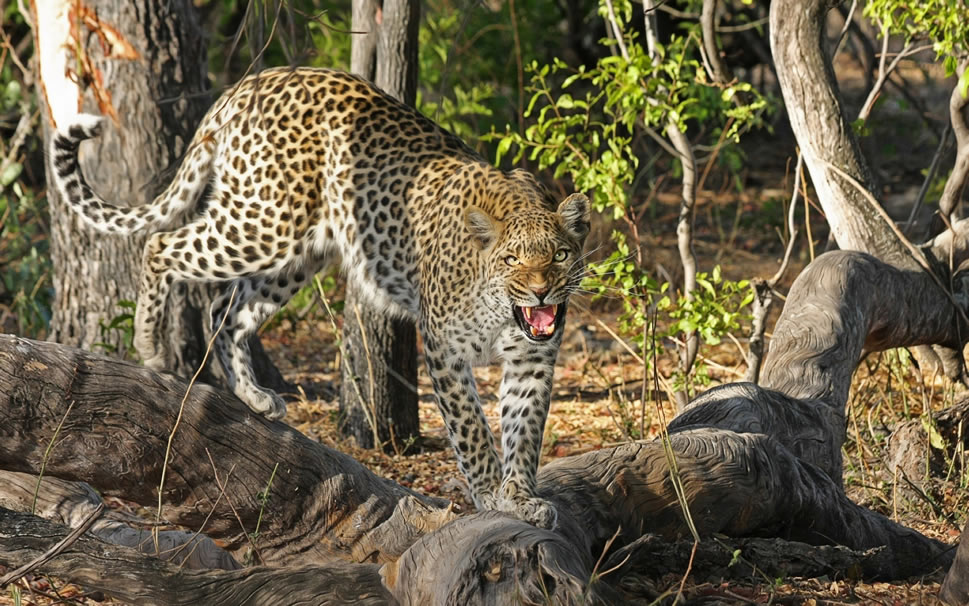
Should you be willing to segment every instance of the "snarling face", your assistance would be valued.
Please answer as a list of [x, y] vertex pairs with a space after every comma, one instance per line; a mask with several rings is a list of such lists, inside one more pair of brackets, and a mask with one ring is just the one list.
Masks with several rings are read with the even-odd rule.
[[527, 338], [537, 342], [551, 339], [563, 327], [568, 297], [578, 286], [583, 270], [581, 255], [585, 238], [589, 230], [589, 201], [583, 194], [573, 194], [563, 201], [557, 211], [534, 209], [513, 213], [499, 222], [477, 208], [469, 209], [467, 216], [468, 226], [482, 244], [487, 255], [491, 284], [500, 283], [508, 303], [511, 316]]

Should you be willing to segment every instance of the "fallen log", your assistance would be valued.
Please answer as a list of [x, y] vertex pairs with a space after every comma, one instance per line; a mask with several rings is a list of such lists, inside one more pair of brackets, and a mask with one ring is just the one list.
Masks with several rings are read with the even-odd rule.
[[963, 529], [955, 558], [952, 565], [943, 582], [940, 593], [940, 598], [950, 606], [969, 606], [969, 523]]
[[[108, 509], [90, 527], [89, 532], [109, 543], [131, 547], [146, 554], [162, 558], [189, 569], [239, 569], [241, 565], [206, 535], [177, 529], [161, 530], [134, 515], [127, 515]], [[40, 517], [75, 528], [104, 503], [100, 495], [86, 483], [65, 481], [61, 479], [0, 470], [0, 507], [23, 512], [34, 512]]]
[[[236, 555], [255, 548], [260, 562], [277, 567], [329, 565], [339, 560], [379, 569], [383, 585], [401, 604], [437, 604], [548, 596], [563, 602], [607, 600], [624, 574], [634, 574], [640, 562], [635, 556], [603, 580], [592, 573], [607, 547], [622, 549], [651, 532], [670, 542], [688, 536], [689, 527], [677, 496], [662, 442], [635, 443], [560, 459], [539, 470], [539, 491], [559, 507], [559, 524], [553, 531], [539, 530], [502, 514], [488, 513], [458, 518], [441, 500], [425, 497], [376, 476], [351, 459], [284, 426], [252, 415], [232, 396], [139, 367], [62, 346], [5, 336], [0, 337], [0, 469], [34, 473], [46, 462], [47, 475], [89, 483], [100, 491], [146, 504], [154, 503], [164, 469], [163, 518], [216, 538]], [[881, 547], [860, 562], [863, 575], [874, 578], [898, 578], [946, 567], [953, 556], [949, 547], [852, 503], [844, 496], [840, 479], [844, 405], [851, 373], [863, 348], [905, 346], [937, 339], [944, 320], [927, 321], [934, 311], [918, 307], [948, 303], [923, 296], [925, 274], [896, 270], [864, 254], [839, 252], [821, 256], [797, 279], [778, 325], [764, 371], [770, 389], [739, 383], [708, 391], [670, 425], [670, 444], [691, 516], [700, 535], [778, 536], [814, 544], [839, 543], [857, 551]], [[0, 564], [17, 561], [0, 548]], [[804, 321], [814, 326], [809, 336], [797, 327]], [[170, 455], [165, 447], [177, 421]], [[258, 538], [249, 541], [261, 513]]]
[[[147, 557], [132, 549], [111, 544], [92, 536], [84, 535], [44, 566], [45, 572], [105, 593], [131, 604], [184, 605], [289, 604], [299, 603], [383, 605], [395, 603], [381, 583], [377, 565], [334, 563], [326, 567], [310, 566], [276, 569], [260, 566], [243, 569], [202, 571], [185, 569], [160, 559]], [[0, 508], [0, 550], [3, 560], [31, 561], [69, 533], [70, 528], [26, 514]]]

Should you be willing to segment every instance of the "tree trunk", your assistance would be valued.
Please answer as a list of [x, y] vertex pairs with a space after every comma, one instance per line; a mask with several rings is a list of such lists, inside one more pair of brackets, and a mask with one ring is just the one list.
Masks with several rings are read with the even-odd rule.
[[[109, 59], [95, 36], [84, 38], [85, 50], [97, 72], [90, 77], [102, 79], [119, 122], [107, 122], [103, 136], [88, 144], [79, 162], [91, 185], [107, 199], [122, 205], [148, 204], [166, 185], [208, 104], [206, 89], [206, 53], [191, 3], [183, 0], [172, 2], [140, 0], [122, 3], [104, 1], [87, 3], [102, 21], [114, 26], [139, 54], [139, 60]], [[58, 342], [90, 348], [102, 342], [124, 354], [128, 346], [120, 330], [107, 330], [113, 318], [132, 311], [118, 306], [119, 300], [135, 301], [145, 234], [127, 238], [109, 238], [83, 225], [51, 187], [48, 192], [51, 218], [51, 251], [57, 287], [49, 338]], [[186, 344], [200, 341], [187, 335], [199, 335], [199, 318], [176, 313], [180, 330], [172, 330], [173, 337], [180, 341], [174, 351], [183, 351]], [[84, 96], [83, 111], [100, 112], [91, 87]], [[177, 312], [187, 303], [184, 291], [172, 310]], [[200, 352], [187, 356], [200, 361]]]
[[[168, 183], [210, 101], [207, 91], [206, 49], [195, 10], [189, 0], [140, 0], [119, 3], [111, 0], [97, 0], [84, 3], [101, 23], [100, 28], [84, 27], [72, 59], [90, 61], [88, 79], [95, 83], [84, 92], [82, 112], [116, 114], [117, 120], [107, 122], [102, 136], [84, 146], [79, 162], [90, 185], [106, 199], [123, 206], [149, 203]], [[67, 207], [54, 188], [47, 189], [51, 219], [51, 253], [57, 286], [49, 338], [60, 343], [111, 350], [124, 357], [130, 346], [131, 321], [111, 323], [134, 310], [118, 303], [136, 300], [143, 246], [148, 234], [110, 238], [85, 226]], [[215, 290], [210, 286], [184, 285], [173, 290], [166, 313], [170, 358], [165, 366], [184, 376], [191, 376], [201, 364], [211, 329], [207, 311]], [[252, 345], [257, 375], [269, 386], [278, 388], [284, 382], [254, 337]], [[51, 107], [65, 101], [50, 98], [69, 74], [41, 70], [41, 97]], [[129, 57], [107, 56], [100, 36], [112, 34], [112, 27], [137, 55]], [[220, 369], [210, 367], [204, 379], [218, 381], [221, 375]], [[56, 1], [39, 4], [38, 11], [52, 9]], [[53, 31], [49, 29], [36, 35], [43, 42]], [[45, 134], [49, 137], [50, 123], [45, 122]], [[57, 112], [52, 108], [47, 117], [53, 118]], [[69, 48], [75, 47], [71, 41], [62, 41]], [[41, 61], [50, 58], [41, 52]]]
[[[0, 469], [36, 474], [44, 465], [48, 476], [89, 483], [99, 491], [145, 504], [155, 503], [164, 468], [163, 519], [204, 532], [238, 558], [252, 549], [261, 563], [281, 567], [324, 566], [336, 559], [362, 563], [346, 570], [347, 585], [371, 576], [376, 562], [383, 585], [401, 604], [506, 603], [512, 600], [612, 603], [625, 575], [638, 573], [658, 552], [645, 534], [655, 533], [672, 542], [690, 536], [662, 441], [638, 442], [557, 460], [539, 470], [538, 492], [556, 506], [560, 518], [554, 531], [534, 528], [503, 513], [490, 512], [459, 518], [439, 500], [423, 497], [373, 474], [357, 462], [279, 423], [254, 416], [237, 400], [205, 386], [191, 387], [168, 455], [165, 449], [187, 387], [182, 379], [62, 346], [0, 335]], [[944, 332], [951, 307], [926, 293], [926, 273], [897, 270], [861, 253], [835, 252], [819, 257], [795, 282], [775, 332], [764, 373], [772, 390], [744, 382], [715, 388], [698, 397], [670, 426], [670, 445], [693, 523], [701, 536], [777, 536], [811, 544], [833, 543], [866, 553], [851, 556], [865, 578], [899, 578], [947, 566], [953, 555], [946, 546], [849, 501], [840, 485], [843, 414], [851, 375], [861, 351], [932, 342]], [[0, 565], [18, 565], [28, 556], [0, 531]], [[97, 580], [98, 586], [117, 596], [131, 590], [127, 576], [111, 573]], [[76, 572], [56, 559], [42, 570], [88, 583], [89, 567]], [[602, 579], [592, 572], [603, 552], [605, 561], [622, 565]], [[142, 598], [145, 603], [177, 603], [159, 581], [156, 596]], [[810, 339], [799, 327], [814, 326]]]
[[[866, 198], [875, 190], [873, 179], [844, 108], [832, 67], [823, 47], [823, 28], [827, 12], [840, 4], [840, 0], [781, 0], [770, 3], [770, 41], [785, 106], [792, 127], [819, 200], [838, 246], [844, 250], [856, 250], [876, 254], [885, 261], [902, 268], [915, 268], [914, 261], [884, 219], [878, 208]], [[860, 188], [832, 170], [831, 165], [851, 176]]]
[[969, 522], [963, 530], [954, 562], [945, 578], [940, 591], [940, 598], [950, 606], [969, 606]]
[[[873, 179], [844, 108], [831, 65], [823, 50], [823, 35], [826, 12], [840, 4], [840, 0], [775, 0], [770, 6], [770, 40], [779, 82], [790, 122], [833, 236], [841, 249], [867, 252], [899, 268], [914, 269], [931, 264], [907, 248], [904, 240], [877, 201]], [[938, 369], [954, 380], [969, 381], [961, 353], [962, 346], [969, 340], [969, 330], [954, 324], [951, 337], [945, 346], [918, 348], [915, 352], [921, 367], [927, 370]], [[941, 284], [948, 284], [943, 278], [934, 289], [939, 297], [947, 297]], [[942, 276], [947, 271], [936, 264], [932, 269]]]
[[[352, 284], [348, 284], [344, 312], [343, 342], [345, 359], [343, 366], [341, 400], [341, 432], [365, 448], [380, 447], [399, 452], [419, 436], [416, 329], [412, 321], [393, 317], [372, 308]], [[364, 32], [353, 37], [351, 71], [371, 80], [389, 94], [410, 105], [415, 104], [417, 77], [417, 39], [420, 7], [418, 0], [388, 0], [382, 3], [371, 0], [356, 0], [353, 4], [353, 32]]]

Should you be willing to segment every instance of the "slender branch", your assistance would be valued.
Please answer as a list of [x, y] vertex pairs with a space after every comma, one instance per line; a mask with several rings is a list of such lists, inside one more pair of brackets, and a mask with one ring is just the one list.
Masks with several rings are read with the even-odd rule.
[[[697, 170], [696, 161], [689, 140], [680, 128], [674, 116], [669, 116], [667, 123], [667, 134], [681, 162], [683, 172], [682, 183], [682, 198], [677, 226], [677, 243], [681, 262], [684, 271], [682, 296], [691, 301], [697, 285], [696, 280], [697, 263], [693, 245], [693, 226], [695, 210], [697, 183]], [[655, 12], [656, 0], [644, 0], [644, 19], [647, 47], [650, 56], [656, 58], [658, 51], [658, 38]], [[689, 375], [696, 357], [699, 343], [698, 336], [695, 331], [684, 334], [684, 345], [680, 350], [680, 371], [685, 375]], [[682, 409], [690, 399], [686, 392], [676, 392], [677, 407]]]
[[799, 151], [795, 172], [795, 177], [790, 205], [788, 212], [788, 223], [789, 237], [782, 262], [776, 273], [769, 280], [755, 279], [752, 284], [755, 294], [753, 302], [751, 334], [749, 340], [749, 350], [747, 354], [747, 369], [743, 380], [755, 383], [758, 381], [763, 360], [764, 346], [764, 336], [766, 331], [767, 319], [774, 300], [774, 289], [786, 270], [789, 263], [798, 232], [795, 220], [795, 214], [801, 181], [803, 158]]
[[94, 524], [104, 511], [106, 505], [102, 502], [83, 520], [80, 525], [44, 553], [38, 556], [26, 564], [14, 570], [0, 578], [0, 588], [18, 579], [38, 567], [51, 560], [70, 546], [76, 541]]
[[949, 135], [952, 130], [951, 125], [946, 125], [926, 174], [902, 231], [908, 235], [914, 223], [916, 217], [923, 204], [929, 188], [936, 174], [943, 155], [947, 148]]
[[731, 80], [731, 76], [729, 68], [721, 57], [716, 38], [716, 21], [717, 0], [704, 0], [701, 13], [700, 20], [702, 35], [702, 47], [710, 67], [710, 76], [713, 81], [720, 83], [725, 83]]
[[611, 0], [605, 0], [608, 14], [608, 20], [615, 36], [621, 55], [627, 62], [630, 58], [630, 56], [623, 37], [623, 33], [616, 16], [613, 4]]
[[[957, 82], [950, 96], [949, 106], [951, 127], [955, 135], [956, 145], [956, 159], [951, 173], [947, 181], [939, 202], [939, 211], [942, 216], [951, 222], [953, 219], [952, 214], [961, 198], [969, 176], [969, 121], [966, 116], [969, 112], [969, 98], [964, 97]], [[969, 66], [969, 59], [962, 59], [957, 72], [961, 80]]]
[[838, 37], [837, 43], [831, 56], [833, 62], [839, 53], [844, 43], [847, 38], [847, 34], [851, 26], [857, 5], [857, 0], [853, 0], [845, 17], [843, 25]]
[[867, 120], [880, 93], [890, 75], [897, 67], [901, 60], [905, 58], [931, 48], [930, 44], [917, 47], [910, 43], [901, 51], [895, 55], [891, 63], [886, 67], [886, 62], [889, 55], [887, 50], [889, 38], [886, 28], [883, 32], [883, 44], [882, 51], [879, 62], [879, 75], [863, 105], [859, 113], [858, 118], [862, 120]]

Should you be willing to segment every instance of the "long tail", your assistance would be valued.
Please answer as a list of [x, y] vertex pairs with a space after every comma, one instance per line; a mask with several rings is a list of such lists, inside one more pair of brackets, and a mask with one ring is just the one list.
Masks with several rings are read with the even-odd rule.
[[70, 206], [88, 225], [101, 232], [120, 234], [131, 234], [150, 227], [155, 231], [170, 226], [183, 214], [195, 207], [207, 183], [211, 165], [212, 141], [194, 140], [173, 181], [152, 203], [131, 207], [122, 207], [111, 205], [93, 192], [84, 178], [78, 162], [78, 149], [81, 141], [100, 136], [104, 118], [88, 114], [79, 114], [72, 123], [61, 126], [51, 138], [49, 149], [53, 171], [53, 184]]

